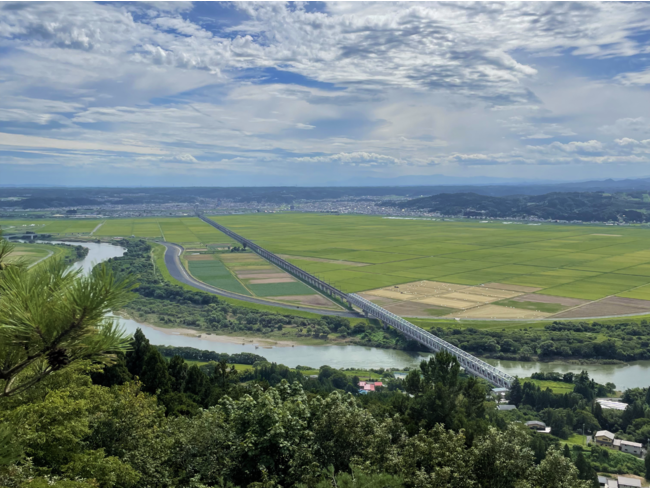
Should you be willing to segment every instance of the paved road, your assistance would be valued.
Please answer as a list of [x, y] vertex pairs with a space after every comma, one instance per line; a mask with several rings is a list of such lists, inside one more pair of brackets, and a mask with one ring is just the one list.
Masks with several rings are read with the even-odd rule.
[[182, 247], [176, 244], [165, 242], [159, 242], [166, 247], [165, 257], [165, 264], [172, 277], [177, 280], [192, 287], [205, 292], [252, 303], [271, 306], [291, 310], [299, 310], [324, 315], [348, 317], [361, 317], [361, 315], [355, 312], [343, 311], [337, 311], [284, 304], [258, 298], [245, 296], [219, 289], [206, 284], [195, 279], [189, 275], [182, 265], [179, 258], [182, 251]]

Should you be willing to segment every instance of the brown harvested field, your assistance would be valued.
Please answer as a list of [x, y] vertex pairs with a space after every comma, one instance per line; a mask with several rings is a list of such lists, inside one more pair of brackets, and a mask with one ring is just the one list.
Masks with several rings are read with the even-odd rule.
[[471, 318], [494, 319], [525, 319], [544, 318], [549, 316], [552, 314], [528, 310], [505, 307], [496, 305], [489, 304], [459, 312], [454, 312], [446, 316], [450, 318]]
[[196, 254], [198, 255], [186, 255], [185, 257], [187, 261], [203, 261], [212, 260], [214, 259], [214, 255], [200, 254]]
[[256, 279], [252, 279], [248, 282], [251, 284], [262, 284], [283, 283], [294, 282], [295, 280], [293, 278], [289, 277], [279, 277], [277, 278]]
[[382, 305], [384, 308], [397, 315], [403, 316], [420, 317], [425, 317], [429, 316], [434, 317], [441, 316], [444, 311], [451, 311], [451, 309], [443, 307], [439, 307], [428, 304], [415, 302], [392, 302], [394, 304]]
[[207, 248], [196, 248], [192, 249], [185, 249], [185, 252], [204, 252], [208, 250]]
[[471, 294], [463, 292], [456, 292], [447, 294], [442, 296], [441, 298], [446, 298], [457, 299], [472, 302], [485, 303], [489, 303], [498, 300], [498, 298], [489, 296]]
[[350, 261], [338, 260], [300, 256], [282, 254], [277, 255], [282, 258], [287, 260], [291, 259], [295, 259], [307, 261], [328, 263], [345, 265], [353, 267], [369, 266], [369, 264], [367, 263], [354, 262]]
[[470, 287], [466, 288], [461, 292], [468, 294], [475, 295], [481, 295], [490, 297], [494, 297], [496, 299], [507, 299], [519, 296], [521, 292], [510, 291], [493, 288], [486, 288], [478, 286], [474, 287]]
[[335, 305], [327, 299], [320, 295], [316, 294], [313, 295], [282, 296], [274, 297], [274, 301], [275, 300], [298, 303], [306, 305], [315, 306], [321, 306], [331, 308], [340, 308], [335, 306]]
[[430, 296], [441, 295], [468, 288], [467, 285], [460, 285], [449, 283], [430, 281], [425, 280], [416, 282], [399, 285], [391, 288], [393, 288], [413, 294]]
[[284, 278], [290, 276], [283, 272], [279, 272], [275, 269], [269, 269], [268, 272], [261, 271], [236, 271], [237, 277], [244, 279], [261, 279], [280, 278]]
[[614, 315], [639, 314], [644, 314], [650, 312], [650, 301], [627, 298], [619, 297], [608, 297], [601, 300], [591, 302], [573, 309], [569, 310], [553, 315], [553, 318], [567, 318], [596, 317]]
[[431, 297], [423, 299], [417, 300], [416, 299], [415, 303], [423, 303], [437, 306], [447, 308], [461, 309], [465, 309], [475, 307], [482, 304], [481, 303], [455, 299], [450, 299], [443, 297]]
[[497, 283], [488, 283], [481, 286], [488, 288], [494, 288], [498, 289], [518, 292], [527, 293], [532, 293], [541, 289], [542, 288], [536, 287], [532, 287], [517, 285]]
[[548, 303], [553, 304], [558, 304], [569, 307], [576, 307], [590, 302], [586, 300], [579, 299], [562, 297], [539, 294], [525, 294], [512, 299], [515, 301], [526, 302]]

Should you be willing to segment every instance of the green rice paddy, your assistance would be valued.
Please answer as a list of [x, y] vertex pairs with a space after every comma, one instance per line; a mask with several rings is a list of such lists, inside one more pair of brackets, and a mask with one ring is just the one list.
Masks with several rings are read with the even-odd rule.
[[538, 225], [467, 222], [396, 219], [377, 217], [285, 213], [281, 214], [218, 216], [215, 220], [275, 253], [289, 256], [289, 261], [347, 292], [356, 292], [420, 280], [429, 280], [471, 285], [494, 282], [540, 288], [539, 293], [558, 296], [594, 300], [613, 295], [650, 300], [650, 229], [635, 227], [542, 224]]
[[[421, 280], [429, 280], [471, 285], [494, 282], [540, 288], [538, 293], [556, 296], [595, 300], [611, 295], [650, 300], [650, 229], [638, 227], [545, 224], [537, 225], [424, 220], [390, 219], [380, 217], [285, 213], [218, 216], [215, 220], [273, 252], [287, 256], [289, 261], [346, 292], [357, 292]], [[185, 246], [200, 245], [212, 248], [234, 244], [232, 240], [195, 217], [81, 220], [72, 219], [24, 221], [2, 220], [0, 225], [6, 233], [30, 231], [66, 235], [88, 235], [100, 224], [93, 235], [98, 237], [133, 236], [179, 243]], [[301, 282], [244, 285], [250, 294], [262, 296], [296, 295]], [[229, 279], [220, 268], [195, 261], [191, 265], [190, 272], [212, 284]]]
[[233, 275], [221, 260], [209, 260], [207, 261], [189, 261], [188, 266], [190, 273], [197, 279], [203, 282], [224, 290], [230, 291], [244, 295], [250, 296], [251, 294]]

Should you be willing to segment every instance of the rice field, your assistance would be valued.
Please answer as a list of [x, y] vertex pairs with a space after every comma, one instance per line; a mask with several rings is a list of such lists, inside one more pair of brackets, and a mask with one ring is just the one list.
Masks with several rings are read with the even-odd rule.
[[612, 297], [621, 297], [638, 300], [650, 300], [650, 229], [637, 227], [544, 224], [538, 225], [469, 222], [461, 221], [454, 222], [357, 216], [302, 214], [282, 214], [219, 216], [215, 220], [346, 292], [362, 292], [426, 281], [477, 287], [491, 283], [531, 288], [526, 303], [502, 303], [497, 305], [522, 310], [535, 308], [535, 295], [542, 295], [538, 309], [545, 315], [575, 307], [552, 304], [551, 297], [578, 299], [580, 312], [587, 311], [582, 304]]
[[12, 220], [0, 220], [0, 228], [8, 235], [14, 233], [30, 232], [53, 234], [60, 237], [71, 236], [88, 236], [92, 235], [98, 237], [134, 237], [164, 240], [185, 245], [194, 245], [231, 246], [236, 244], [232, 240], [204, 222], [194, 217], [180, 218], [161, 218], [107, 219], [103, 220], [69, 219], [24, 221]]
[[[401, 219], [366, 216], [283, 213], [216, 216], [215, 220], [346, 292], [365, 292], [425, 281], [475, 287], [496, 283], [503, 287], [519, 286], [529, 291], [514, 300], [488, 304], [512, 309], [564, 316], [575, 308], [589, 316], [587, 304], [599, 302], [599, 313], [606, 314], [611, 299], [619, 300], [611, 307], [613, 314], [623, 314], [631, 306], [637, 314], [650, 309], [650, 229], [641, 227], [592, 225], [528, 225], [524, 223], [505, 225], [500, 221], [480, 222]], [[6, 233], [31, 231], [64, 235], [93, 235], [99, 237], [133, 236], [179, 243], [187, 249], [221, 250], [236, 243], [196, 217], [160, 218], [81, 220], [70, 219], [26, 221], [3, 220], [0, 225]], [[229, 273], [249, 294], [260, 296], [300, 296], [302, 284], [298, 282], [269, 281], [270, 277], [240, 277]], [[206, 264], [193, 263], [190, 267], [207, 280], [215, 281], [226, 279], [221, 270]], [[440, 315], [447, 305], [457, 303], [436, 298], [431, 308], [426, 301], [415, 307], [429, 315]], [[574, 299], [576, 304], [564, 303], [563, 299]], [[233, 288], [238, 288], [234, 281], [228, 281]]]
[[238, 253], [221, 252], [217, 253], [194, 252], [186, 251], [183, 256], [183, 261], [190, 273], [199, 280], [221, 289], [248, 296], [276, 299], [277, 301], [296, 304], [319, 305], [328, 308], [337, 308], [334, 304], [318, 294], [311, 288], [287, 273], [266, 261], [252, 252]]

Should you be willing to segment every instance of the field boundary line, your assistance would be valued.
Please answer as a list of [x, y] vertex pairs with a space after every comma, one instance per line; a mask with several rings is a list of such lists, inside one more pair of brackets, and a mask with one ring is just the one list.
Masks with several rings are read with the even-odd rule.
[[264, 297], [259, 297], [242, 282], [236, 274], [223, 260], [219, 258], [219, 260], [224, 266], [235, 280], [239, 282], [245, 290], [246, 289], [251, 295], [252, 296], [258, 298], [262, 298]]
[[167, 242], [165, 236], [165, 235], [160, 224], [160, 222], [157, 222], [162, 237], [164, 242]]
[[107, 220], [104, 220], [96, 226], [90, 233], [89, 235], [94, 235], [94, 233], [102, 227], [106, 221]]

